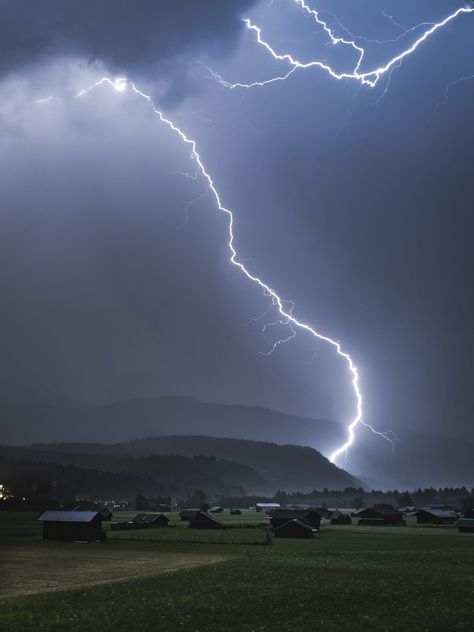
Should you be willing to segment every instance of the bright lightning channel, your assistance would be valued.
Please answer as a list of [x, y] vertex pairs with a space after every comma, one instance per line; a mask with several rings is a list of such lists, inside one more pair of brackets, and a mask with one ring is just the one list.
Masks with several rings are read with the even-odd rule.
[[[393, 445], [393, 438], [377, 431], [362, 419], [363, 409], [362, 395], [359, 385], [359, 373], [351, 357], [341, 346], [339, 342], [317, 331], [309, 324], [299, 320], [293, 315], [294, 302], [282, 299], [271, 286], [261, 279], [250, 272], [240, 260], [235, 246], [234, 223], [234, 216], [231, 210], [224, 206], [217, 188], [198, 151], [196, 141], [189, 137], [160, 110], [156, 106], [150, 96], [139, 89], [134, 82], [127, 80], [124, 76], [113, 79], [109, 77], [103, 77], [88, 88], [82, 90], [77, 94], [76, 98], [84, 97], [92, 91], [103, 85], [111, 87], [116, 91], [123, 93], [128, 87], [135, 94], [147, 102], [158, 117], [160, 121], [179, 137], [181, 141], [191, 148], [191, 158], [195, 161], [199, 171], [207, 183], [208, 189], [213, 195], [218, 211], [226, 215], [228, 222], [228, 246], [230, 254], [230, 262], [251, 281], [263, 291], [264, 295], [270, 298], [273, 305], [277, 310], [281, 318], [276, 324], [286, 325], [290, 327], [290, 334], [286, 341], [291, 340], [296, 334], [297, 328], [332, 346], [338, 355], [345, 360], [351, 376], [351, 380], [356, 399], [357, 413], [355, 417], [348, 427], [348, 440], [328, 458], [333, 463], [339, 455], [347, 451], [354, 441], [356, 425], [362, 424], [371, 429], [374, 433], [383, 437]], [[268, 355], [286, 340], [276, 341], [273, 348]]]
[[395, 66], [400, 64], [407, 57], [414, 53], [422, 43], [428, 39], [436, 32], [454, 20], [460, 15], [474, 12], [474, 7], [461, 7], [439, 22], [433, 23], [425, 23], [409, 29], [407, 33], [412, 32], [424, 25], [429, 26], [410, 46], [389, 60], [383, 65], [368, 71], [360, 71], [367, 50], [357, 44], [355, 39], [349, 40], [336, 36], [327, 22], [320, 17], [320, 13], [306, 4], [304, 0], [292, 0], [299, 6], [319, 24], [327, 35], [331, 44], [348, 46], [357, 53], [357, 60], [353, 70], [344, 72], [337, 72], [324, 60], [313, 60], [306, 62], [301, 62], [289, 53], [278, 53], [262, 36], [262, 29], [246, 17], [243, 21], [249, 31], [255, 32], [257, 44], [268, 52], [274, 60], [288, 64], [290, 68], [285, 74], [276, 76], [266, 80], [249, 83], [232, 83], [223, 79], [220, 75], [211, 71], [214, 78], [223, 86], [231, 89], [261, 87], [277, 82], [286, 80], [297, 70], [307, 70], [311, 68], [318, 68], [324, 71], [336, 80], [348, 79], [357, 81], [364, 85], [375, 87], [381, 78]]
[[[313, 68], [319, 68], [337, 80], [356, 80], [362, 86], [375, 87], [383, 76], [388, 74], [386, 86], [377, 103], [386, 96], [393, 71], [401, 66], [404, 60], [416, 51], [420, 45], [441, 29], [461, 15], [474, 12], [472, 4], [459, 8], [439, 22], [426, 22], [407, 29], [393, 20], [392, 16], [386, 15], [389, 20], [403, 31], [400, 36], [391, 41], [397, 42], [424, 27], [425, 29], [410, 46], [389, 60], [383, 65], [368, 71], [361, 70], [367, 52], [357, 41], [381, 44], [386, 42], [355, 36], [347, 30], [337, 18], [328, 12], [351, 39], [336, 36], [333, 30], [321, 16], [321, 12], [311, 8], [304, 0], [293, 0], [300, 8], [315, 20], [329, 38], [328, 44], [350, 47], [357, 55], [354, 69], [348, 72], [337, 72], [324, 60], [312, 60], [308, 62], [301, 62], [289, 53], [278, 53], [262, 36], [262, 29], [246, 17], [243, 21], [248, 30], [255, 33], [257, 44], [269, 53], [274, 60], [287, 64], [290, 68], [284, 73], [265, 80], [248, 83], [238, 82], [232, 83], [223, 79], [220, 75], [209, 69], [215, 80], [224, 87], [230, 89], [249, 89], [285, 81], [298, 70], [307, 70]], [[290, 324], [290, 334], [287, 339], [275, 342], [270, 354], [281, 344], [292, 339], [295, 334], [293, 325], [310, 333], [317, 338], [333, 346], [338, 354], [345, 360], [351, 376], [356, 403], [356, 415], [347, 427], [348, 437], [345, 443], [333, 452], [329, 458], [332, 463], [353, 445], [355, 437], [355, 429], [360, 423], [391, 443], [393, 449], [396, 438], [392, 432], [382, 433], [377, 431], [363, 420], [363, 402], [359, 382], [358, 370], [351, 357], [341, 346], [339, 342], [321, 334], [309, 325], [298, 321], [292, 314], [292, 309], [288, 315], [282, 305], [282, 300], [270, 289], [270, 295], [279, 312], [283, 316], [283, 320], [273, 324]], [[242, 272], [265, 289], [269, 287], [243, 268]], [[232, 242], [233, 236], [231, 231], [230, 247], [232, 252], [231, 262], [236, 264]], [[464, 77], [453, 84], [473, 78]], [[448, 85], [445, 98], [447, 102]], [[216, 193], [216, 200], [220, 203]]]

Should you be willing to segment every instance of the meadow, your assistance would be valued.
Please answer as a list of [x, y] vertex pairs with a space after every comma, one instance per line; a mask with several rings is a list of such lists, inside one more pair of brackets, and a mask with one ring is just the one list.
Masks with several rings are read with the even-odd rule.
[[[27, 535], [31, 517], [20, 520], [10, 515], [7, 528], [0, 513], [0, 561], [3, 579], [0, 588], [0, 629], [4, 632], [25, 632], [41, 630], [123, 632], [133, 629], [169, 631], [255, 631], [279, 630], [398, 631], [412, 627], [425, 631], [473, 630], [474, 536], [445, 528], [324, 526], [314, 540], [273, 540], [271, 547], [244, 543], [211, 543], [205, 540], [210, 532], [202, 532], [200, 542], [146, 540], [146, 529], [142, 539], [136, 537], [125, 540], [111, 536], [105, 544], [72, 544], [42, 541], [39, 533]], [[225, 533], [263, 531], [260, 526], [243, 528], [234, 523]], [[178, 524], [172, 531], [184, 535], [191, 530]]]

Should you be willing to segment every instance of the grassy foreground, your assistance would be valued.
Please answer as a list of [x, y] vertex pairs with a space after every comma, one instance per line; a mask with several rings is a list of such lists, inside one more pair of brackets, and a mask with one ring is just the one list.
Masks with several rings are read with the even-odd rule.
[[[176, 631], [297, 631], [400, 631], [412, 628], [424, 631], [472, 631], [474, 610], [474, 537], [442, 529], [331, 527], [325, 526], [313, 541], [275, 540], [272, 547], [235, 545], [166, 543], [131, 541], [111, 541], [103, 545], [65, 545], [43, 542], [34, 536], [10, 539], [1, 548], [5, 551], [46, 551], [45, 560], [56, 554], [56, 568], [68, 550], [66, 566], [79, 573], [84, 565], [94, 566], [93, 555], [105, 556], [124, 569], [141, 556], [154, 561], [143, 576], [107, 584], [72, 589], [25, 596], [11, 596], [0, 599], [0, 629], [4, 632], [54, 631], [117, 632], [132, 630], [171, 632]], [[192, 556], [197, 567], [176, 566], [177, 572], [164, 572], [159, 559], [178, 560]], [[97, 559], [107, 577], [107, 563]], [[75, 555], [78, 546], [81, 554], [72, 561], [69, 555]]]

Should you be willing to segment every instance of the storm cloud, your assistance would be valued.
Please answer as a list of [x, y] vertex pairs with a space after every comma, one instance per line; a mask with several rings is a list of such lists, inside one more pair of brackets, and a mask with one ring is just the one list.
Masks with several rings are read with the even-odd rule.
[[[59, 57], [78, 57], [92, 63], [99, 62], [112, 72], [167, 79], [175, 72], [174, 63], [179, 59], [189, 58], [198, 53], [202, 57], [211, 54], [224, 55], [234, 47], [242, 30], [241, 13], [256, 3], [255, 0], [134, 0], [46, 0], [37, 3], [27, 0], [4, 0], [0, 6], [0, 72], [4, 75], [27, 65], [55, 60]], [[180, 80], [185, 71], [181, 69]]]

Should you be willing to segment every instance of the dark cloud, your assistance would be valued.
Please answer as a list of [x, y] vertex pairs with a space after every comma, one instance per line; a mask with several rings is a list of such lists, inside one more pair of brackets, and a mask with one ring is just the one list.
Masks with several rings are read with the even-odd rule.
[[43, 0], [39, 3], [28, 0], [4, 0], [0, 6], [0, 70], [5, 74], [21, 66], [62, 56], [78, 56], [90, 62], [103, 62], [110, 70], [125, 73], [132, 71], [138, 74], [156, 77], [169, 75], [171, 62], [182, 56], [217, 53], [222, 54], [232, 49], [242, 29], [241, 13], [256, 3], [256, 0], [114, 0]]

